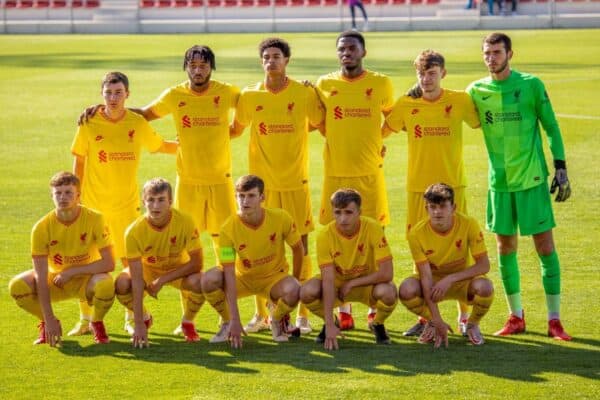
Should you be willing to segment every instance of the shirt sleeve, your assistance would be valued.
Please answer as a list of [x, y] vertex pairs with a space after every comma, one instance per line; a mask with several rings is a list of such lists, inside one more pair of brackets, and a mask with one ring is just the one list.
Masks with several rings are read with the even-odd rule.
[[469, 221], [469, 232], [468, 230], [469, 248], [472, 256], [476, 256], [486, 254], [487, 250], [484, 239], [484, 234], [480, 228], [478, 223], [474, 218], [470, 218]]
[[125, 238], [126, 250], [126, 254], [127, 258], [133, 259], [142, 257], [142, 250], [137, 237], [137, 231], [134, 224], [132, 224], [126, 229]]
[[82, 125], [78, 127], [78, 128], [71, 146], [71, 153], [78, 156], [83, 157], [87, 156], [89, 148], [87, 138], [87, 133], [90, 129], [86, 125]]
[[378, 223], [374, 223], [371, 232], [371, 246], [373, 246], [375, 258], [376, 262], [380, 262], [388, 259], [392, 259], [392, 254], [383, 229]]
[[40, 220], [33, 228], [31, 234], [31, 255], [34, 257], [42, 256], [46, 256], [49, 254], [48, 247], [49, 240], [48, 231], [44, 222], [44, 220]]
[[98, 249], [102, 249], [109, 246], [113, 245], [113, 241], [111, 233], [107, 224], [102, 214], [97, 214], [94, 224], [93, 228], [93, 235], [95, 239]]
[[249, 109], [249, 96], [247, 92], [243, 91], [240, 95], [237, 104], [235, 114], [235, 121], [244, 126], [248, 126], [252, 121], [252, 115]]
[[474, 129], [480, 127], [481, 123], [480, 122], [478, 113], [474, 103], [471, 97], [466, 93], [462, 96], [463, 100], [463, 104], [464, 114], [463, 119], [470, 127]]
[[230, 108], [234, 108], [235, 109], [239, 101], [240, 93], [240, 89], [236, 86], [232, 86], [234, 85], [230, 86], [231, 96], [231, 101]]
[[314, 88], [307, 88], [308, 92], [307, 107], [308, 120], [311, 126], [319, 126], [323, 121], [325, 116], [323, 107], [320, 101]]
[[405, 124], [403, 116], [402, 98], [399, 98], [393, 106], [390, 113], [386, 117], [385, 121], [387, 124], [393, 131], [398, 132], [404, 128]]
[[200, 238], [199, 230], [195, 226], [193, 221], [190, 217], [186, 217], [186, 236], [188, 239], [186, 242], [186, 249], [188, 253], [191, 253], [202, 249], [202, 244]]
[[235, 262], [235, 245], [232, 239], [226, 231], [224, 227], [220, 230], [219, 241], [219, 256], [220, 264], [227, 263], [231, 263]]
[[428, 260], [419, 241], [415, 231], [410, 231], [408, 237], [408, 242], [411, 253], [413, 259], [415, 264], [418, 265], [427, 262]]
[[163, 117], [166, 115], [171, 114], [173, 110], [172, 105], [171, 97], [172, 89], [170, 88], [164, 91], [159, 97], [150, 103], [147, 107], [150, 108], [153, 114], [159, 117]]
[[282, 212], [283, 216], [282, 234], [285, 240], [288, 245], [293, 246], [297, 244], [301, 239], [301, 237], [297, 230], [296, 226], [291, 216], [285, 211]]
[[146, 150], [152, 153], [158, 151], [161, 146], [163, 145], [164, 141], [163, 137], [156, 132], [154, 130], [148, 122], [142, 119], [139, 129], [141, 130], [142, 144]]
[[326, 228], [320, 232], [317, 238], [317, 260], [319, 268], [321, 268], [325, 266], [334, 264], [333, 256], [329, 244], [329, 236]]
[[394, 104], [394, 99], [393, 86], [391, 81], [389, 77], [386, 76], [384, 82], [384, 96], [382, 100], [382, 111], [386, 112], [391, 110]]
[[536, 78], [533, 82], [534, 88], [534, 93], [536, 112], [543, 128], [544, 128], [548, 138], [548, 143], [554, 160], [565, 160], [565, 155], [564, 146], [560, 129], [554, 113], [552, 105], [544, 85], [541, 80]]

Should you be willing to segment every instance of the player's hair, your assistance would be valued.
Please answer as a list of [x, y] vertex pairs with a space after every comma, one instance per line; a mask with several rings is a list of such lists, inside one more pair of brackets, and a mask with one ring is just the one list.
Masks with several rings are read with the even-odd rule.
[[450, 201], [450, 204], [454, 204], [454, 191], [451, 186], [444, 183], [437, 183], [429, 186], [426, 190], [423, 196], [427, 204], [428, 203], [437, 204], [441, 204], [446, 201]]
[[428, 49], [423, 51], [418, 55], [414, 61], [414, 66], [417, 71], [423, 72], [433, 67], [438, 66], [442, 69], [445, 67], [445, 60], [442, 54], [430, 49]]
[[144, 185], [142, 191], [142, 195], [145, 200], [147, 194], [151, 194], [155, 195], [167, 191], [168, 197], [171, 201], [172, 197], [172, 187], [170, 183], [166, 179], [159, 177], [148, 180]]
[[354, 202], [359, 210], [361, 206], [361, 195], [357, 190], [349, 188], [342, 188], [335, 191], [332, 195], [330, 199], [331, 205], [335, 208], [343, 208], [347, 207], [350, 203]]
[[49, 183], [50, 187], [53, 188], [65, 185], [71, 185], [75, 186], [79, 191], [80, 187], [80, 181], [78, 177], [72, 173], [65, 171], [61, 171], [52, 176]]
[[255, 175], [245, 175], [238, 178], [235, 184], [235, 188], [236, 192], [245, 192], [253, 189], [254, 188], [258, 188], [259, 194], [264, 194], [264, 181], [259, 177]]
[[503, 43], [506, 51], [507, 52], [512, 50], [512, 42], [509, 36], [503, 33], [499, 32], [493, 32], [495, 33], [488, 34], [483, 40], [482, 45], [487, 43], [488, 44], [495, 45], [493, 44]]
[[361, 44], [364, 50], [366, 48], [365, 45], [366, 47], [364, 36], [360, 33], [356, 31], [351, 30], [347, 30], [339, 34], [336, 40], [336, 45], [341, 39], [346, 38], [354, 38], [358, 40]]
[[183, 70], [186, 70], [188, 64], [192, 61], [194, 57], [198, 56], [205, 62], [209, 63], [212, 70], [216, 70], [215, 56], [212, 50], [208, 46], [200, 45], [194, 45], [185, 52], [183, 64]]
[[103, 89], [106, 85], [110, 84], [123, 83], [124, 86], [127, 91], [129, 91], [129, 81], [127, 76], [123, 73], [116, 71], [112, 71], [114, 72], [108, 72], [103, 78], [101, 84], [101, 89]]
[[259, 55], [261, 58], [265, 49], [273, 47], [281, 50], [285, 58], [289, 58], [291, 55], [291, 49], [288, 42], [281, 38], [271, 37], [272, 38], [267, 38], [261, 41], [258, 47]]

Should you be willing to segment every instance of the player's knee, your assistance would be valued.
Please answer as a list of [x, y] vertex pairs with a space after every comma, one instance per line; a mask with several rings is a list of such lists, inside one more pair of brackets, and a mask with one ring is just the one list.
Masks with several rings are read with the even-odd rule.
[[408, 300], [420, 295], [421, 293], [420, 286], [420, 282], [413, 278], [406, 278], [400, 285], [398, 291], [398, 295], [401, 300]]
[[184, 287], [189, 290], [196, 293], [202, 293], [202, 274], [198, 273], [194, 273], [186, 277]]
[[396, 288], [393, 283], [381, 283], [383, 284], [378, 284], [374, 287], [373, 291], [373, 295], [376, 299], [381, 301], [387, 305], [392, 305], [396, 303], [398, 296]]
[[124, 273], [121, 273], [117, 278], [114, 283], [115, 289], [116, 294], [122, 295], [131, 292], [132, 289], [131, 278], [128, 274]]
[[300, 293], [300, 299], [304, 304], [310, 303], [314, 301], [320, 297], [321, 291], [321, 281], [316, 279], [311, 279], [301, 286]]
[[10, 280], [8, 287], [9, 294], [16, 300], [25, 295], [29, 294], [33, 292], [33, 288], [26, 281], [22, 275], [18, 275]]
[[491, 296], [494, 292], [493, 283], [489, 279], [485, 278], [478, 278], [472, 281], [471, 285], [475, 294], [482, 297], [487, 297]]
[[203, 274], [201, 278], [201, 288], [203, 292], [211, 292], [218, 289], [223, 287], [223, 273], [219, 269], [215, 267]]

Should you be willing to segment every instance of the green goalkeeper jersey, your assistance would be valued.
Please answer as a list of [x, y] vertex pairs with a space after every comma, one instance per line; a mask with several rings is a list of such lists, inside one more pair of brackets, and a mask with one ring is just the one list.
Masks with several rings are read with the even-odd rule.
[[548, 137], [548, 141], [554, 160], [565, 160], [564, 148], [560, 131], [551, 103], [541, 80], [531, 75], [512, 70], [510, 75], [507, 79], [500, 81], [488, 77], [471, 83], [467, 89], [477, 107], [489, 157], [489, 188], [495, 191], [508, 192], [521, 191], [540, 185], [547, 179], [548, 171], [544, 155], [540, 130], [540, 122]]

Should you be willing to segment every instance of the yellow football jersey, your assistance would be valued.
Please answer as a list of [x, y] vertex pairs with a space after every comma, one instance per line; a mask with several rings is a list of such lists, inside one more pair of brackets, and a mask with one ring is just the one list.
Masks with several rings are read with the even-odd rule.
[[270, 91], [262, 82], [249, 86], [242, 91], [236, 110], [236, 120], [244, 126], [251, 125], [251, 135], [249, 145], [249, 172], [261, 177], [265, 182], [265, 186], [270, 190], [280, 191], [301, 189], [308, 180], [308, 135], [309, 125], [318, 126], [323, 120], [323, 110], [314, 89], [296, 81], [288, 79], [286, 86], [277, 92]]
[[474, 263], [473, 257], [487, 253], [483, 234], [476, 220], [472, 217], [456, 212], [454, 216], [454, 222], [451, 230], [443, 234], [438, 233], [431, 227], [429, 218], [421, 221], [409, 232], [408, 237], [409, 246], [415, 263], [415, 272], [418, 272], [416, 266], [425, 262], [429, 262], [434, 277], [442, 277], [466, 269]]
[[114, 121], [107, 118], [102, 112], [98, 112], [88, 123], [79, 126], [71, 147], [71, 152], [75, 155], [85, 158], [84, 174], [81, 189], [81, 198], [82, 204], [108, 213], [138, 207], [140, 203], [137, 176], [142, 148], [152, 152], [156, 151], [163, 145], [163, 138], [157, 134], [143, 117], [127, 110], [121, 119]]
[[231, 175], [231, 155], [229, 129], [229, 117], [230, 109], [235, 108], [239, 95], [239, 89], [231, 85], [217, 81], [211, 80], [208, 88], [202, 93], [193, 92], [189, 87], [188, 81], [164, 91], [159, 98], [152, 102], [149, 106], [154, 114], [160, 117], [171, 114], [175, 124], [178, 136], [179, 146], [177, 154], [177, 173], [181, 183], [207, 185], [227, 183]]
[[101, 214], [84, 206], [80, 206], [80, 213], [75, 220], [67, 224], [59, 221], [54, 210], [48, 213], [34, 225], [31, 235], [31, 251], [32, 257], [47, 257], [48, 261], [49, 271], [56, 273], [73, 267], [84, 266], [101, 259], [99, 251], [108, 246], [112, 245], [112, 239], [108, 228]]
[[386, 120], [387, 125], [395, 131], [406, 130], [408, 137], [408, 155], [407, 190], [414, 192], [424, 192], [428, 186], [434, 183], [443, 182], [453, 187], [466, 187], [466, 177], [463, 158], [462, 121], [466, 123], [473, 128], [480, 126], [478, 114], [470, 97], [466, 92], [443, 89], [441, 97], [434, 101], [429, 101], [422, 98], [414, 99], [409, 96], [403, 96], [398, 99]]
[[271, 209], [265, 208], [262, 223], [256, 227], [246, 225], [237, 214], [230, 216], [223, 225], [219, 239], [221, 249], [233, 249], [237, 256], [235, 260], [236, 275], [251, 278], [264, 279], [278, 273], [289, 271], [289, 265], [285, 257], [285, 247], [284, 242], [291, 246], [297, 245], [301, 238], [291, 217], [285, 210], [275, 208]]
[[359, 230], [353, 237], [348, 237], [339, 232], [334, 221], [326, 225], [317, 237], [317, 260], [320, 268], [334, 264], [336, 280], [349, 280], [370, 274], [378, 270], [379, 263], [392, 258], [391, 251], [382, 228], [378, 222], [369, 217], [361, 216]]
[[170, 219], [167, 225], [159, 229], [149, 222], [145, 215], [141, 216], [127, 228], [125, 235], [127, 259], [141, 259], [143, 267], [158, 272], [162, 272], [174, 269], [189, 261], [189, 254], [202, 249], [199, 232], [191, 218], [172, 207]]
[[348, 177], [374, 175], [384, 162], [381, 156], [382, 143], [381, 128], [383, 119], [382, 112], [390, 110], [393, 104], [393, 90], [391, 81], [387, 76], [366, 70], [359, 77], [352, 79], [344, 78], [339, 70], [319, 78], [317, 85], [318, 94], [326, 109], [326, 140], [324, 152], [325, 176]]

